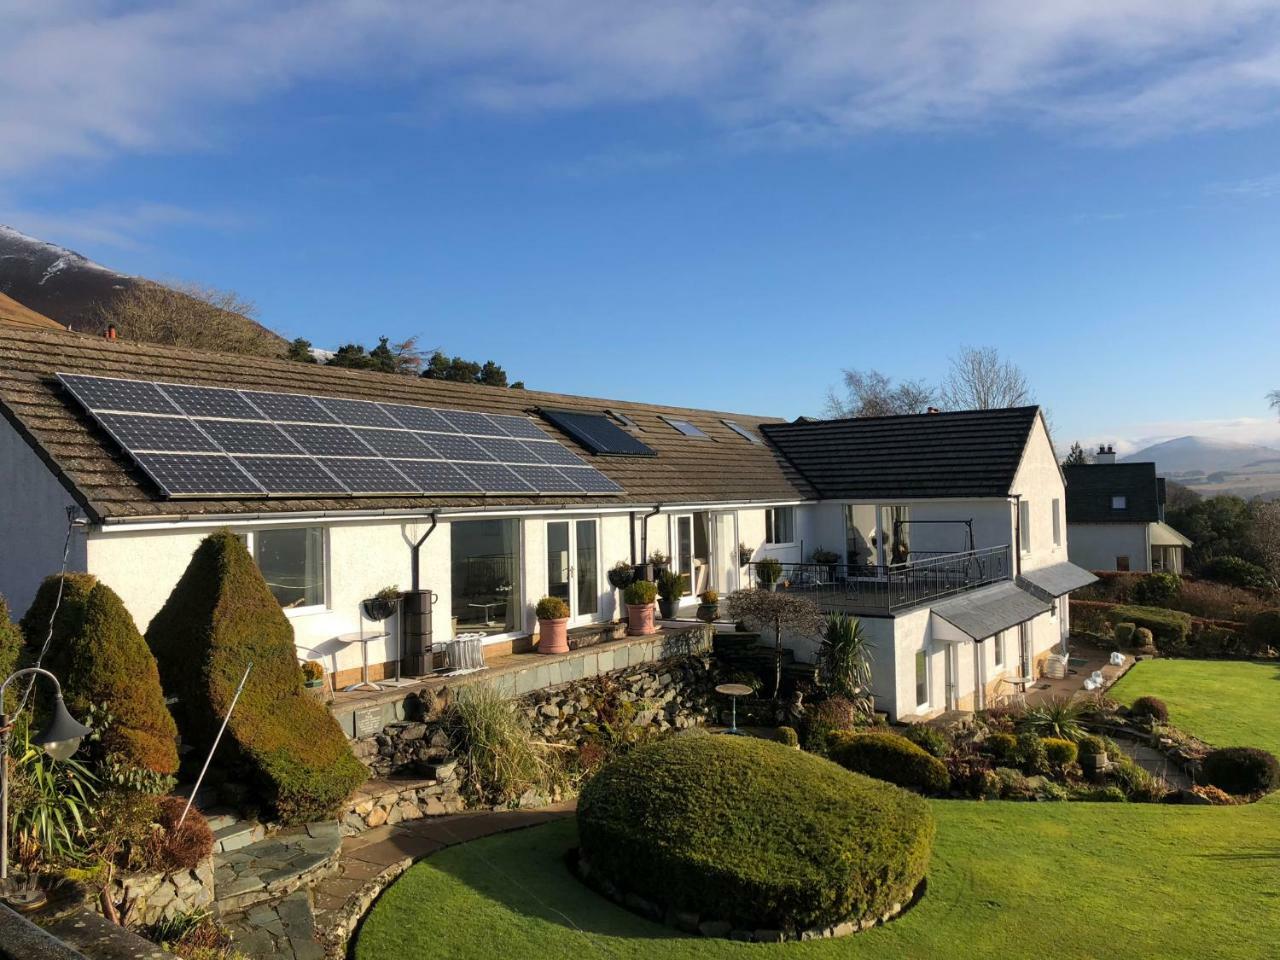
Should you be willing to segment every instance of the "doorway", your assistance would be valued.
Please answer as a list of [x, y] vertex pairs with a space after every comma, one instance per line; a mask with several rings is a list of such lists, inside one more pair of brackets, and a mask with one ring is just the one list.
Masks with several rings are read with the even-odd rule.
[[547, 595], [563, 599], [569, 607], [571, 624], [591, 622], [597, 619], [601, 609], [598, 531], [598, 521], [594, 519], [581, 519], [572, 521], [549, 521], [546, 530], [547, 556]]

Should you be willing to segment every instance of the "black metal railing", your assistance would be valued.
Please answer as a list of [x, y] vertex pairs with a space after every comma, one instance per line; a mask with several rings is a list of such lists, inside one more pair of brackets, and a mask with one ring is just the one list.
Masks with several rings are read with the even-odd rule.
[[882, 565], [834, 563], [830, 564], [758, 561], [748, 564], [751, 586], [768, 587], [771, 579], [776, 590], [811, 596], [825, 610], [839, 610], [868, 615], [881, 615], [931, 602], [1008, 579], [1011, 575], [1009, 546], [1005, 545], [911, 560], [902, 564]]

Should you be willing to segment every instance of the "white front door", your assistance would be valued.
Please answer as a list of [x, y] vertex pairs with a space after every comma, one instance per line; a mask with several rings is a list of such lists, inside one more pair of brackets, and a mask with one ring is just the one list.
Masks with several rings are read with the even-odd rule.
[[562, 598], [569, 606], [571, 624], [595, 621], [600, 613], [600, 553], [598, 543], [598, 522], [595, 518], [570, 521], [552, 521], [547, 523], [546, 537], [547, 547], [547, 595]]
[[711, 580], [712, 587], [722, 595], [726, 596], [739, 588], [739, 578], [740, 572], [738, 546], [737, 516], [735, 511], [726, 511], [713, 514], [711, 526], [711, 561], [712, 565]]

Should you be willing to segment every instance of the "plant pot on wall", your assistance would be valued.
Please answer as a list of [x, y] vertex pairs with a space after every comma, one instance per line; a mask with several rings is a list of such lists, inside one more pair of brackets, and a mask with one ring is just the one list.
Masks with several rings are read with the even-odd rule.
[[652, 603], [640, 604], [629, 604], [627, 605], [628, 617], [628, 626], [627, 633], [631, 636], [643, 636], [650, 635], [656, 632], [654, 617], [654, 608]]
[[562, 598], [549, 596], [541, 598], [536, 607], [539, 629], [538, 652], [544, 654], [560, 654], [569, 652], [567, 633], [569, 613], [569, 606]]
[[383, 621], [387, 619], [395, 612], [396, 604], [396, 598], [384, 596], [375, 596], [362, 601], [362, 608], [366, 618], [373, 621]]

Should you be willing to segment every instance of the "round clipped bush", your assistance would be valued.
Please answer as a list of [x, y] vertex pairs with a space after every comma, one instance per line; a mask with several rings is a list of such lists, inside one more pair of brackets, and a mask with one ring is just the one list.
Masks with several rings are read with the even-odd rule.
[[896, 904], [907, 904], [926, 873], [936, 827], [925, 801], [895, 787], [847, 771], [820, 758], [760, 739], [722, 736], [678, 736], [643, 746], [604, 768], [581, 792], [577, 813], [581, 850], [591, 884], [644, 898], [660, 910], [683, 912], [743, 929], [801, 930], [883, 915]]
[[778, 741], [784, 745], [793, 748], [798, 748], [800, 744], [797, 731], [793, 727], [787, 726], [779, 726], [776, 731]]
[[1043, 738], [1041, 742], [1048, 762], [1053, 768], [1060, 770], [1069, 766], [1076, 761], [1078, 753], [1077, 745], [1071, 741], [1055, 738]]
[[1076, 745], [1078, 758], [1105, 756], [1108, 751], [1106, 743], [1102, 738], [1094, 735], [1083, 736]]
[[943, 758], [949, 753], [951, 746], [951, 740], [945, 733], [938, 729], [924, 724], [914, 724], [906, 728], [904, 735], [907, 739], [919, 746], [934, 757]]
[[569, 617], [570, 613], [568, 605], [563, 598], [552, 596], [545, 596], [538, 601], [535, 610], [536, 617], [540, 620], [555, 620]]
[[1232, 747], [1215, 750], [1209, 753], [1202, 762], [1201, 779], [1208, 784], [1238, 796], [1270, 792], [1280, 787], [1280, 763], [1274, 755], [1262, 749], [1247, 747]]
[[983, 742], [983, 749], [995, 759], [997, 763], [1004, 764], [1014, 761], [1017, 749], [1017, 737], [1011, 733], [997, 732], [987, 736]]
[[927, 794], [943, 794], [950, 788], [950, 776], [944, 763], [904, 737], [895, 734], [876, 732], [847, 737], [839, 741], [831, 751], [832, 759], [847, 769]]
[[1131, 712], [1134, 716], [1147, 718], [1162, 723], [1167, 722], [1169, 718], [1169, 711], [1164, 701], [1154, 696], [1143, 696], [1136, 699], [1131, 706]]
[[1113, 630], [1113, 636], [1118, 646], [1122, 649], [1127, 648], [1131, 646], [1137, 629], [1135, 624], [1128, 622], [1119, 622], [1114, 625]]
[[657, 587], [653, 582], [645, 580], [636, 580], [627, 586], [624, 591], [624, 600], [628, 605], [639, 606], [651, 604], [657, 599]]

